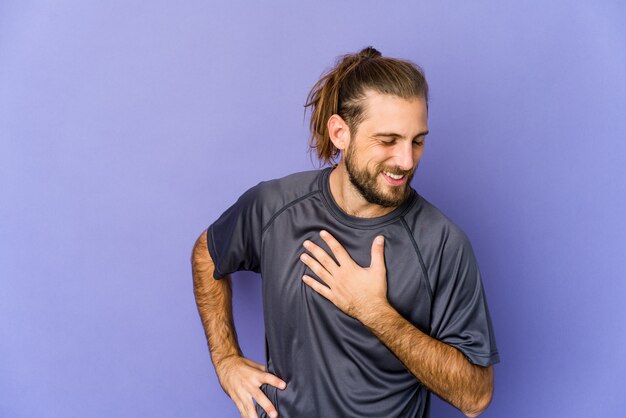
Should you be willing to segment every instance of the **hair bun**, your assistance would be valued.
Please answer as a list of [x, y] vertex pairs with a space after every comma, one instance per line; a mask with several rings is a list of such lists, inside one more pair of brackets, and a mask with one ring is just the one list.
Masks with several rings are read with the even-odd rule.
[[365, 59], [373, 58], [382, 56], [382, 54], [372, 46], [368, 46], [360, 51], [358, 55], [359, 55], [360, 58]]

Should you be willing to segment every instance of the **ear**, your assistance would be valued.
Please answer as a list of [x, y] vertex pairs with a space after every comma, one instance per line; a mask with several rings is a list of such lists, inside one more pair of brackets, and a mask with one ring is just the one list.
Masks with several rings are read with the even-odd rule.
[[350, 142], [350, 131], [349, 127], [345, 121], [338, 114], [333, 114], [329, 119], [327, 123], [327, 127], [329, 134], [330, 139], [334, 146], [341, 151], [344, 151], [348, 146]]

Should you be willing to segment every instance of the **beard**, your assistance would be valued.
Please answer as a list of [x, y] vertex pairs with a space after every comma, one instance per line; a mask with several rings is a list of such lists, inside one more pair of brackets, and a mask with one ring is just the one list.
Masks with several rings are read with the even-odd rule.
[[[375, 169], [371, 173], [366, 167], [362, 169], [357, 166], [356, 161], [356, 151], [354, 146], [348, 148], [345, 158], [345, 164], [349, 179], [352, 184], [360, 193], [366, 201], [373, 204], [389, 208], [396, 207], [403, 203], [408, 196], [410, 191], [410, 183], [415, 173], [417, 166], [412, 170], [402, 170], [396, 167], [386, 167], [380, 164], [376, 165]], [[378, 176], [384, 171], [394, 174], [407, 176], [405, 183], [400, 186], [393, 186], [389, 185], [389, 191], [385, 192], [382, 187], [378, 184]]]

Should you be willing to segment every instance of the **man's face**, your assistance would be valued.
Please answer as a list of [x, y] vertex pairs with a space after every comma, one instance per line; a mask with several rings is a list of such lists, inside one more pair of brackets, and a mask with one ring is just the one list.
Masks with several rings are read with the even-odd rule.
[[344, 157], [345, 167], [352, 184], [369, 203], [385, 207], [396, 207], [405, 200], [409, 192], [410, 184], [422, 154], [425, 138], [428, 132], [426, 103], [424, 98], [403, 99], [396, 96], [382, 94], [369, 91], [365, 96], [365, 118], [357, 128], [356, 134], [353, 133]]

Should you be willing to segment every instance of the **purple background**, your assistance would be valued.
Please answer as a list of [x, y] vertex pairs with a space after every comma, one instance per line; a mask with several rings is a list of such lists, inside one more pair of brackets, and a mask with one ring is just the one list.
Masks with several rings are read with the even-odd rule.
[[[427, 150], [413, 186], [468, 232], [481, 266], [502, 359], [496, 370], [495, 398], [485, 417], [622, 417], [626, 408], [626, 320], [626, 189], [626, 6], [620, 1], [439, 2], [323, 1], [290, 2], [188, 1], [31, 2], [3, 0], [0, 11], [0, 417], [236, 417], [236, 410], [221, 390], [211, 365], [192, 294], [189, 256], [195, 237], [245, 190], [259, 181], [314, 167], [306, 153], [307, 128], [302, 106], [309, 88], [338, 55], [372, 44], [387, 55], [412, 59], [425, 67], [432, 93]], [[259, 277], [242, 272], [235, 277], [235, 311], [241, 344], [249, 358], [264, 360]], [[462, 415], [441, 401], [434, 401], [433, 417], [458, 417]]]

